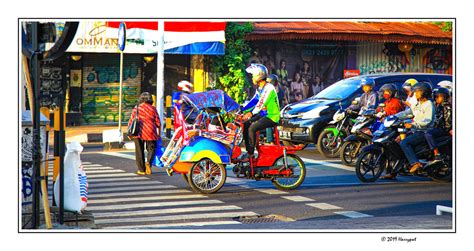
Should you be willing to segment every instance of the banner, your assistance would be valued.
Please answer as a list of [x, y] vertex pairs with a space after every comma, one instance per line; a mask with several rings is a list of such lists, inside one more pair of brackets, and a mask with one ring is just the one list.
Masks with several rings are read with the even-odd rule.
[[[191, 54], [224, 55], [225, 31], [226, 22], [165, 22], [164, 41], [165, 54]], [[81, 21], [76, 35], [67, 51], [72, 52], [118, 53], [118, 29], [121, 22], [93, 21]], [[123, 53], [135, 53], [139, 54], [156, 53], [159, 49], [158, 44], [160, 40], [158, 30], [158, 22], [125, 22], [127, 27], [127, 32], [126, 47]]]

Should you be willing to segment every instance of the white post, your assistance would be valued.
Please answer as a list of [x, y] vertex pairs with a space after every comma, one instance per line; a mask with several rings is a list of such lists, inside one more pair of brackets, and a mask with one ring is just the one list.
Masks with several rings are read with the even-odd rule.
[[119, 142], [122, 142], [122, 132], [121, 128], [122, 124], [122, 94], [123, 76], [123, 51], [121, 51], [120, 54], [120, 72], [119, 97], [119, 119], [118, 130], [120, 135], [119, 138]]
[[158, 24], [158, 28], [159, 40], [158, 47], [159, 45], [157, 56], [157, 70], [156, 93], [156, 108], [162, 122], [161, 125], [160, 132], [163, 133], [163, 130], [162, 130], [165, 119], [163, 114], [164, 108], [164, 83], [164, 41], [165, 43], [164, 34], [164, 21], [159, 19]]

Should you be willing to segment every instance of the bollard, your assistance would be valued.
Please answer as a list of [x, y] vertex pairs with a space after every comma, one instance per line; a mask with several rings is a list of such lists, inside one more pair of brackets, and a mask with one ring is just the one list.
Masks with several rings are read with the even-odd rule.
[[166, 132], [166, 136], [169, 140], [171, 137], [171, 128], [172, 124], [171, 115], [171, 96], [167, 95], [169, 96], [166, 96]]

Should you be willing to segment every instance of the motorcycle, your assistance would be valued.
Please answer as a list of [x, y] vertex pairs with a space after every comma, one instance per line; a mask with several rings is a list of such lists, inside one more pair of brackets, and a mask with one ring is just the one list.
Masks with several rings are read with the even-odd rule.
[[376, 113], [376, 109], [368, 109], [360, 113], [360, 116], [356, 118], [356, 123], [352, 126], [350, 135], [344, 139], [344, 143], [341, 147], [340, 154], [340, 158], [343, 164], [349, 166], [355, 166], [357, 158], [361, 151], [363, 147], [371, 144], [373, 135], [371, 134], [378, 129], [381, 124], [378, 120], [384, 113]]
[[[404, 123], [409, 122], [400, 119], [395, 116], [389, 116], [383, 122], [384, 128], [373, 133], [373, 144], [364, 147], [356, 162], [356, 172], [358, 179], [364, 182], [373, 182], [377, 180], [383, 172], [402, 175], [428, 177], [437, 182], [450, 182], [452, 178], [452, 136], [443, 136], [435, 139], [439, 145], [439, 149], [442, 157], [442, 161], [429, 165], [425, 165], [412, 175], [409, 171], [410, 166], [408, 161], [400, 146], [399, 142], [405, 138], [409, 130], [404, 127]], [[434, 157], [433, 151], [429, 149], [427, 143], [417, 145], [414, 150], [421, 163], [426, 163]]]
[[324, 157], [329, 158], [336, 158], [343, 143], [343, 139], [349, 135], [351, 129], [355, 122], [355, 118], [358, 114], [357, 112], [350, 110], [343, 110], [340, 102], [340, 109], [333, 115], [333, 119], [328, 126], [323, 129], [318, 138], [317, 143], [317, 149]]
[[[243, 178], [257, 180], [270, 180], [276, 188], [283, 190], [290, 190], [298, 188], [304, 181], [306, 173], [306, 168], [304, 163], [296, 153], [303, 147], [292, 147], [280, 145], [278, 129], [274, 126], [275, 139], [273, 144], [265, 144], [263, 140], [258, 140], [256, 147], [259, 154], [257, 158], [252, 158], [247, 161], [240, 160], [244, 123], [243, 117], [240, 113], [240, 106], [223, 91], [217, 90], [187, 95], [183, 95], [183, 109], [175, 108], [175, 132], [161, 159], [169, 174], [177, 173], [181, 174], [191, 188], [197, 192], [207, 194], [218, 192], [224, 184], [227, 176], [226, 165], [234, 165], [233, 170], [237, 178]], [[189, 114], [194, 113], [198, 114], [192, 126], [185, 123], [184, 116], [179, 111], [189, 109]], [[226, 125], [224, 120], [226, 116], [232, 117]], [[258, 134], [256, 139], [260, 139]]]

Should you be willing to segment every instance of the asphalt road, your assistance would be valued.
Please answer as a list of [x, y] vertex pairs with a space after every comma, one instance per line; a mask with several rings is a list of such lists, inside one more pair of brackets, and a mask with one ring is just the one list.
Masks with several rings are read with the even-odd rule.
[[225, 231], [239, 230], [256, 231], [266, 230], [271, 231], [337, 231], [344, 230], [379, 231], [394, 230], [417, 231], [454, 231], [454, 217], [450, 214], [436, 217], [436, 205], [452, 206], [453, 198], [453, 184], [436, 183], [427, 178], [400, 177], [395, 181], [379, 181], [369, 184], [361, 183], [357, 178], [352, 168], [341, 165], [338, 159], [325, 159], [317, 153], [313, 146], [300, 152], [307, 168], [306, 179], [299, 189], [286, 192], [277, 190], [270, 181], [255, 181], [235, 178], [231, 167], [227, 167], [228, 178], [223, 188], [217, 194], [203, 195], [193, 192], [180, 175], [168, 176], [163, 169], [153, 168], [154, 173], [150, 176], [138, 176], [134, 174], [136, 170], [133, 151], [106, 152], [91, 150], [85, 151], [81, 156], [89, 181], [89, 193], [88, 210], [94, 214], [97, 228], [111, 230], [133, 229], [152, 230], [204, 231], [214, 229]]

